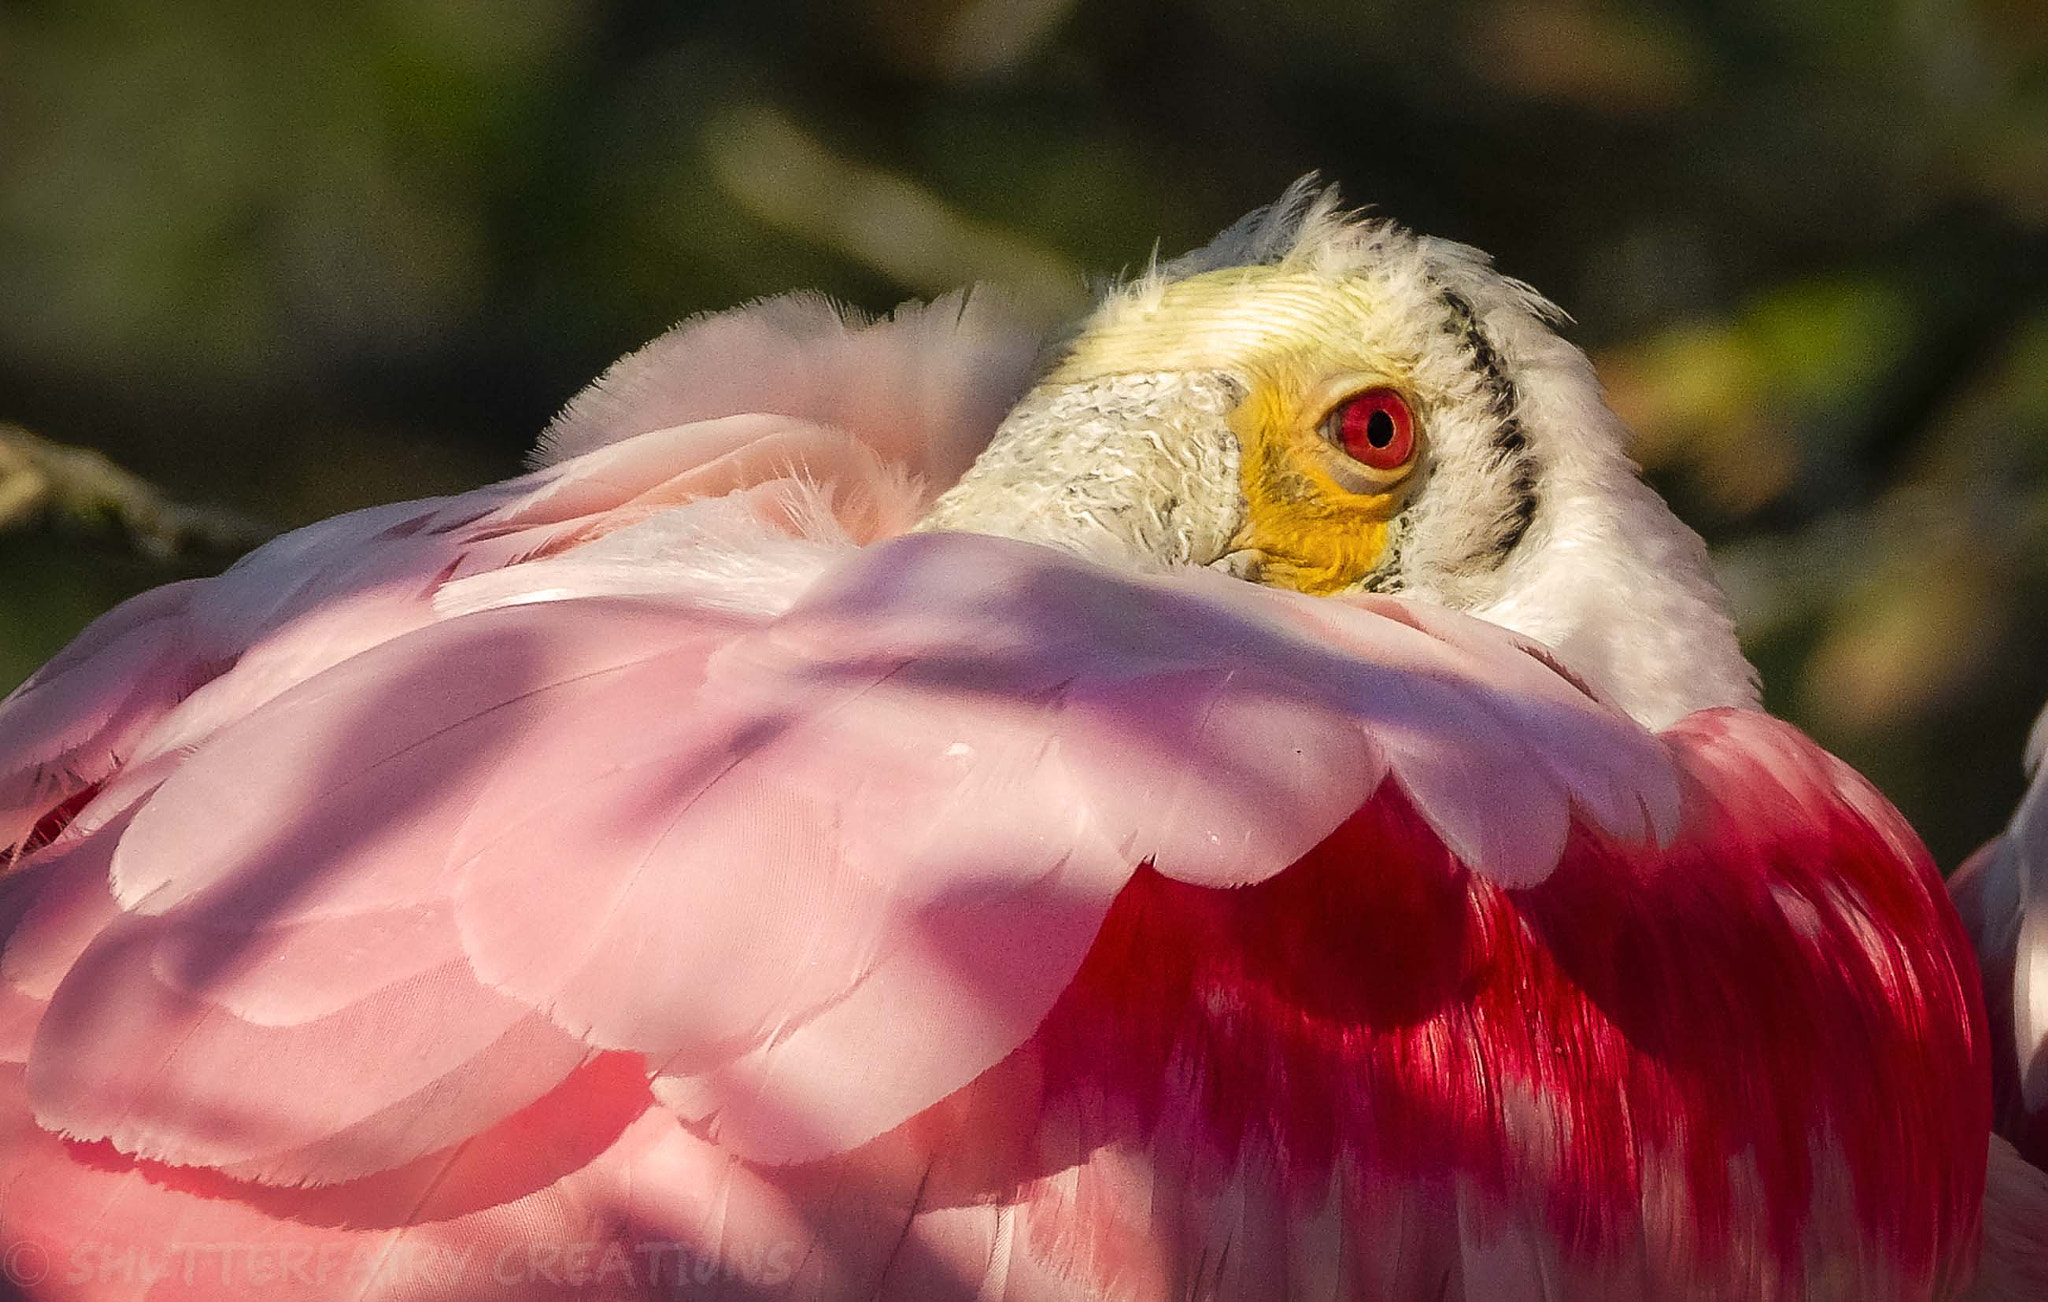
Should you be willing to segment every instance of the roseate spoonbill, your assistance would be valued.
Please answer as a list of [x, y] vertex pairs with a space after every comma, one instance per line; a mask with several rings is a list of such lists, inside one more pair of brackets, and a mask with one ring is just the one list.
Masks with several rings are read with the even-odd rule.
[[806, 297], [691, 322], [617, 365], [557, 418], [530, 475], [457, 497], [361, 511], [275, 540], [217, 579], [161, 588], [103, 617], [0, 709], [0, 928], [0, 1264], [33, 1297], [1454, 1298], [1919, 1298], [2039, 1296], [2048, 1181], [1992, 1136], [1987, 1028], [1965, 933], [1921, 844], [1870, 785], [1763, 713], [1698, 540], [1637, 477], [1586, 360], [1549, 329], [1556, 310], [1473, 251], [1350, 215], [1304, 184], [1199, 250], [1114, 289], [1050, 350], [976, 295], [861, 325]]

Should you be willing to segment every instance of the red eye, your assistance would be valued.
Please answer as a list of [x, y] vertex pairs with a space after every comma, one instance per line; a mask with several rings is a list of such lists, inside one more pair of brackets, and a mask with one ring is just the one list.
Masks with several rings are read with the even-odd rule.
[[1325, 422], [1325, 430], [1350, 457], [1375, 469], [1394, 470], [1407, 464], [1415, 452], [1414, 418], [1402, 394], [1390, 388], [1374, 388], [1352, 397], [1333, 410]]

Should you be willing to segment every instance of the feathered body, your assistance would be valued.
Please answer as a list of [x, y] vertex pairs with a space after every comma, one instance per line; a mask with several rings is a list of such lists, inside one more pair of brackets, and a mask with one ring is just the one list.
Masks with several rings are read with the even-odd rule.
[[[0, 1233], [11, 1278], [35, 1297], [1826, 1298], [2025, 1296], [2048, 1181], [1994, 1146], [1987, 1202], [1988, 1051], [1970, 951], [1926, 853], [1881, 796], [1756, 704], [1698, 543], [1635, 478], [1584, 360], [1547, 330], [1544, 305], [1471, 254], [1295, 198], [1114, 295], [1048, 362], [983, 299], [955, 299], [867, 326], [795, 299], [689, 324], [618, 367], [557, 420], [540, 470], [475, 494], [360, 513], [278, 540], [218, 579], [161, 590], [107, 616], [0, 708], [0, 839], [19, 847], [0, 897]], [[1362, 385], [1414, 399], [1428, 450], [1391, 470], [1336, 462], [1308, 416]]]

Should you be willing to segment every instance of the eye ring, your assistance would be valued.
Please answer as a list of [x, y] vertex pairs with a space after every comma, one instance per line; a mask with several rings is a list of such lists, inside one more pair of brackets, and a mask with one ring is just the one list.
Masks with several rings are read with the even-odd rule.
[[1324, 435], [1350, 458], [1374, 470], [1387, 471], [1402, 469], [1413, 460], [1417, 446], [1415, 419], [1406, 398], [1396, 389], [1380, 385], [1354, 394], [1334, 406], [1320, 425]]

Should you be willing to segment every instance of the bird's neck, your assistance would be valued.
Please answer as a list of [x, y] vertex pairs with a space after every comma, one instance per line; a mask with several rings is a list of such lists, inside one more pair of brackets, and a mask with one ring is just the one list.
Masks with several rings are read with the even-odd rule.
[[1471, 608], [1471, 613], [1529, 636], [1555, 651], [1566, 666], [1646, 726], [1658, 729], [1695, 710], [1720, 706], [1757, 707], [1760, 701], [1756, 672], [1744, 657], [1703, 541], [1677, 518], [1617, 449], [1581, 447], [1565, 463], [1551, 466], [1539, 517], [1505, 570], [1499, 597]]

